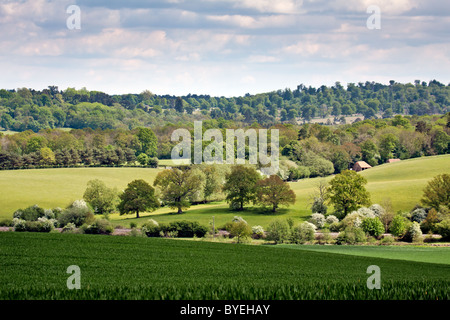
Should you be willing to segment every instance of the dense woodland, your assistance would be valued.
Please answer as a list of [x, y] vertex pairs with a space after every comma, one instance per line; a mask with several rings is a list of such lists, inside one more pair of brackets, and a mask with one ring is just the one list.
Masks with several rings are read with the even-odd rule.
[[[276, 124], [267, 128], [279, 130], [279, 145], [282, 158], [279, 175], [284, 180], [295, 180], [309, 177], [329, 175], [350, 168], [355, 161], [363, 160], [373, 166], [384, 163], [387, 159], [396, 158], [404, 159], [449, 153], [450, 131], [450, 112], [444, 115], [404, 116], [399, 115], [385, 119], [372, 119], [357, 121], [353, 123], [336, 125], [308, 124], [295, 125], [290, 123]], [[29, 130], [13, 134], [0, 134], [0, 169], [11, 169], [43, 167], [92, 166], [128, 166], [141, 165], [155, 167], [158, 163], [158, 159], [169, 159], [173, 148], [178, 142], [171, 142], [171, 134], [175, 129], [183, 127], [193, 131], [193, 123], [159, 125], [152, 128], [138, 127], [134, 129], [95, 129], [90, 128], [65, 130], [57, 129], [41, 129], [38, 133]], [[226, 128], [237, 128], [238, 124], [232, 120], [216, 119], [203, 121], [203, 131], [212, 128], [220, 128], [224, 137]], [[261, 127], [254, 123], [243, 129]]]
[[435, 80], [427, 82], [417, 80], [413, 83], [402, 84], [392, 81], [387, 85], [371, 82], [354, 84], [350, 83], [345, 87], [338, 82], [332, 87], [323, 86], [316, 88], [300, 84], [295, 90], [287, 89], [254, 95], [247, 94], [240, 97], [212, 97], [208, 95], [189, 95], [181, 97], [166, 95], [156, 95], [148, 91], [137, 94], [109, 95], [103, 92], [71, 88], [61, 90], [55, 85], [41, 91], [24, 88], [10, 90], [0, 89], [0, 127], [4, 130], [21, 131], [30, 130], [37, 132], [42, 129], [65, 128], [81, 129], [85, 128], [100, 129], [133, 129], [137, 127], [154, 127], [163, 124], [185, 123], [194, 120], [231, 120], [242, 125], [247, 125], [255, 122], [263, 126], [269, 126], [279, 123], [304, 123], [316, 118], [332, 117], [336, 123], [343, 122], [342, 116], [358, 114], [364, 119], [389, 118], [396, 114], [411, 115], [444, 114], [449, 111], [450, 101], [450, 87]]

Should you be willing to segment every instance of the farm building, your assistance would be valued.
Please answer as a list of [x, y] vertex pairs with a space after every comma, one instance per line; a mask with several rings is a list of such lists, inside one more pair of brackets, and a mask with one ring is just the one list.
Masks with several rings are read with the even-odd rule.
[[359, 161], [355, 163], [353, 167], [353, 170], [357, 172], [362, 171], [373, 167], [369, 165], [369, 164], [364, 161]]
[[389, 159], [385, 162], [390, 163], [401, 161], [400, 159]]

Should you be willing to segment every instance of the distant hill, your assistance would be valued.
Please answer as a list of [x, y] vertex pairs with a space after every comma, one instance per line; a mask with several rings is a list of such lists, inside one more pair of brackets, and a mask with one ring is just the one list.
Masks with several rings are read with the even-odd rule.
[[253, 95], [248, 94], [238, 97], [216, 97], [192, 94], [180, 97], [168, 95], [157, 95], [147, 90], [137, 94], [112, 95], [93, 90], [69, 88], [61, 90], [55, 85], [43, 90], [36, 90], [29, 88], [21, 88], [10, 90], [0, 89], [0, 130], [24, 131], [29, 130], [37, 131], [50, 128], [75, 128], [110, 129], [125, 128], [132, 129], [138, 126], [150, 127], [167, 123], [176, 123], [197, 120], [217, 119], [228, 120], [250, 124], [254, 122], [264, 126], [289, 122], [294, 124], [308, 122], [319, 119], [333, 119], [329, 122], [341, 123], [343, 118], [358, 114], [367, 120], [380, 115], [387, 119], [395, 114], [416, 115], [444, 114], [450, 110], [450, 86], [434, 80], [428, 82], [417, 80], [412, 83], [401, 84], [391, 80], [388, 85], [372, 82], [349, 83], [345, 87], [338, 82], [333, 86], [321, 86], [317, 88], [300, 84], [294, 89], [287, 88]]
[[[419, 204], [423, 194], [423, 189], [434, 176], [444, 173], [450, 173], [450, 155], [440, 155], [410, 159], [388, 164], [383, 164], [359, 173], [369, 181], [365, 188], [370, 192], [372, 204], [376, 203], [380, 204], [386, 199], [391, 199], [394, 211], [410, 211], [417, 204]], [[297, 201], [296, 206], [298, 210], [310, 214], [307, 210], [310, 195], [314, 190], [315, 187], [321, 180], [329, 182], [334, 176], [330, 176], [325, 178], [318, 178], [301, 180], [291, 184], [297, 195]]]

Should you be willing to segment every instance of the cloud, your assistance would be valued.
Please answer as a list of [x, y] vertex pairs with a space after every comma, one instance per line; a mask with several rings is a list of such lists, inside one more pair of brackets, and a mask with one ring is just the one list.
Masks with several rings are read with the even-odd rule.
[[257, 1], [251, 0], [239, 0], [234, 2], [234, 7], [237, 8], [253, 9], [259, 12], [266, 13], [281, 13], [290, 14], [297, 13], [301, 12], [301, 9], [303, 1], [301, 0], [280, 0], [276, 1], [268, 0], [261, 0]]
[[[259, 0], [156, 0], [152, 1], [136, 0], [125, 1], [113, 0], [32, 0], [14, 1], [0, 0], [0, 69], [9, 76], [0, 78], [0, 87], [44, 86], [52, 85], [84, 87], [111, 92], [148, 90], [164, 93], [199, 93], [223, 95], [237, 95], [252, 91], [274, 90], [300, 84], [370, 81], [384, 78], [401, 79], [431, 77], [444, 82], [450, 81], [449, 70], [450, 45], [447, 40], [450, 27], [450, 5], [448, 1], [432, 0], [333, 0], [283, 0], [279, 1]], [[81, 30], [68, 30], [66, 26], [66, 8], [75, 2], [81, 9]], [[381, 30], [368, 30], [365, 24], [369, 14], [365, 11], [369, 5], [378, 5], [381, 10]]]

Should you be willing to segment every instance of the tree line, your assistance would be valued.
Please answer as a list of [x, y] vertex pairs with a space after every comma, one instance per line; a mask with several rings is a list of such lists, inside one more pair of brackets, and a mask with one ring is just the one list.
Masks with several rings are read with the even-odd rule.
[[[228, 203], [231, 210], [240, 211], [249, 205], [260, 206], [267, 212], [276, 212], [280, 206], [288, 206], [295, 203], [296, 197], [289, 184], [281, 180], [277, 175], [265, 176], [260, 175], [254, 166], [242, 165], [227, 166], [219, 165], [201, 165], [182, 169], [167, 169], [158, 173], [152, 185], [141, 179], [131, 181], [123, 191], [108, 187], [105, 183], [98, 179], [89, 181], [82, 200], [76, 200], [66, 208], [43, 209], [36, 205], [15, 211], [12, 221], [0, 221], [1, 225], [13, 226], [16, 231], [49, 232], [58, 226], [65, 232], [72, 232], [79, 227], [83, 233], [104, 234], [111, 234], [113, 230], [111, 223], [105, 218], [112, 212], [118, 211], [122, 214], [135, 214], [138, 219], [141, 212], [151, 212], [163, 206], [171, 207], [179, 215], [197, 200], [211, 198], [218, 199], [222, 196]], [[316, 238], [315, 232], [320, 231], [319, 243], [354, 244], [376, 238], [387, 244], [392, 243], [395, 238], [404, 241], [423, 242], [423, 233], [439, 233], [445, 242], [450, 236], [450, 216], [449, 211], [450, 189], [450, 174], [439, 174], [429, 181], [424, 190], [421, 202], [423, 206], [417, 205], [409, 212], [400, 212], [394, 213], [389, 201], [382, 204], [371, 204], [370, 195], [365, 186], [367, 181], [364, 177], [352, 170], [345, 170], [326, 183], [318, 183], [311, 209], [312, 214], [307, 221], [296, 223], [292, 218], [272, 220], [265, 232], [262, 226], [251, 226], [241, 217], [235, 216], [232, 221], [220, 228], [227, 231], [239, 241], [249, 236], [265, 239], [279, 243], [285, 242], [300, 243], [313, 242]], [[151, 218], [141, 226], [141, 233], [151, 237], [204, 237], [210, 228], [196, 222], [179, 221], [161, 225]], [[330, 231], [340, 233], [334, 241], [330, 236]], [[327, 208], [333, 205], [333, 212], [329, 213]], [[96, 219], [94, 214], [103, 215], [101, 219]], [[392, 236], [384, 236], [385, 232], [390, 232]], [[137, 224], [133, 222], [134, 233]]]
[[[279, 176], [284, 180], [296, 180], [310, 177], [325, 176], [338, 173], [349, 168], [357, 161], [364, 161], [373, 166], [384, 163], [389, 159], [406, 159], [418, 157], [445, 154], [449, 153], [450, 131], [450, 113], [445, 115], [405, 116], [397, 115], [391, 118], [366, 120], [357, 121], [353, 123], [330, 126], [316, 123], [296, 125], [290, 123], [273, 125], [267, 128], [279, 130], [280, 164]], [[171, 135], [174, 130], [181, 128], [188, 129], [194, 138], [192, 122], [157, 126], [153, 128], [138, 127], [132, 130], [126, 129], [95, 129], [90, 128], [69, 130], [53, 129], [41, 130], [37, 133], [30, 130], [13, 134], [0, 134], [0, 169], [12, 169], [46, 167], [90, 166], [128, 166], [141, 165], [151, 167], [158, 167], [158, 159], [170, 159], [172, 151], [178, 141], [171, 141]], [[227, 129], [258, 129], [263, 127], [256, 123], [242, 127], [232, 120], [209, 120], [202, 123], [203, 130], [219, 129], [224, 137]], [[207, 147], [209, 143], [203, 142], [203, 148]], [[246, 158], [250, 154], [247, 149]]]
[[61, 90], [56, 86], [50, 86], [46, 89], [38, 90], [24, 88], [0, 90], [0, 126], [5, 130], [23, 131], [30, 130], [37, 132], [42, 129], [65, 128], [81, 129], [88, 127], [95, 129], [115, 129], [120, 128], [133, 129], [139, 126], [152, 127], [165, 124], [198, 120], [224, 119], [246, 124], [256, 122], [265, 126], [289, 122], [295, 124], [299, 121], [308, 122], [315, 118], [334, 117], [336, 122], [342, 121], [342, 117], [360, 113], [364, 119], [389, 118], [396, 114], [411, 115], [443, 114], [449, 111], [450, 97], [450, 86], [434, 80], [428, 82], [417, 80], [412, 83], [402, 84], [391, 80], [388, 85], [372, 82], [349, 83], [345, 88], [339, 81], [333, 86], [308, 87], [302, 84], [293, 90], [288, 88], [265, 93], [235, 97], [214, 97], [207, 95], [190, 94], [185, 96], [157, 95], [147, 90], [137, 94], [110, 95], [103, 92], [71, 88]]
[[251, 203], [266, 208], [274, 213], [281, 206], [294, 204], [296, 197], [289, 184], [276, 175], [265, 177], [258, 172], [254, 166], [244, 165], [231, 165], [203, 164], [190, 167], [166, 169], [158, 173], [152, 185], [141, 179], [134, 180], [121, 192], [107, 186], [100, 180], [90, 180], [83, 197], [86, 202], [91, 205], [95, 213], [106, 215], [116, 210], [121, 214], [135, 214], [138, 219], [141, 212], [152, 212], [163, 205], [175, 210], [177, 214], [181, 214], [193, 204], [214, 200], [226, 200], [232, 210], [242, 211], [245, 206]]

